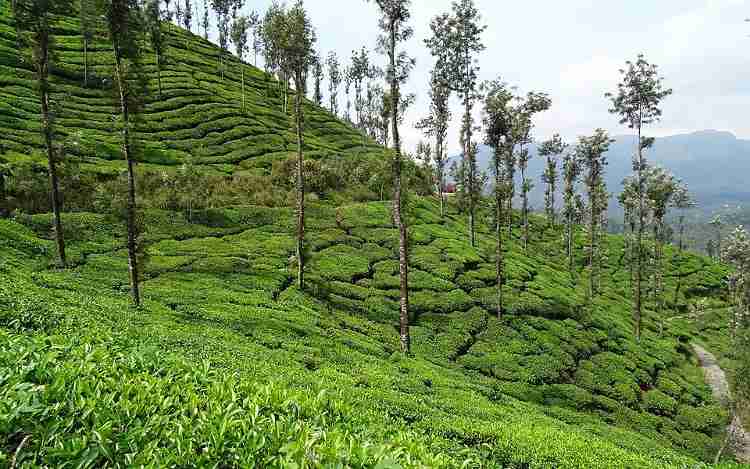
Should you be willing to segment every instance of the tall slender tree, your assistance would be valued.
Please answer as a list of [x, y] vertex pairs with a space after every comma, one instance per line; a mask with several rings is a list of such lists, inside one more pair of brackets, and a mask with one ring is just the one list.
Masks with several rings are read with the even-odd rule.
[[315, 52], [314, 47], [316, 40], [316, 34], [307, 14], [302, 0], [297, 0], [293, 7], [285, 14], [285, 25], [281, 43], [282, 68], [293, 77], [295, 88], [295, 113], [297, 140], [297, 177], [296, 181], [297, 197], [297, 241], [296, 250], [298, 267], [297, 282], [300, 289], [304, 288], [305, 254], [304, 247], [305, 219], [305, 202], [304, 157], [303, 153], [304, 141], [304, 117], [302, 103], [306, 88], [307, 73], [313, 61]]
[[399, 235], [400, 308], [400, 333], [401, 349], [403, 353], [410, 353], [409, 310], [408, 263], [408, 231], [402, 208], [403, 195], [401, 139], [399, 129], [401, 118], [399, 114], [402, 107], [401, 86], [407, 79], [414, 65], [414, 60], [403, 51], [399, 50], [400, 45], [413, 36], [413, 30], [409, 25], [411, 0], [375, 0], [381, 14], [379, 25], [382, 33], [378, 40], [379, 49], [387, 58], [386, 79], [390, 86], [391, 110], [391, 131], [393, 142], [393, 170], [394, 188], [393, 211]]
[[184, 0], [184, 3], [182, 19], [182, 26], [190, 33], [192, 26], [193, 14], [193, 10], [191, 0]]
[[621, 124], [625, 124], [637, 133], [636, 150], [633, 160], [633, 169], [636, 174], [638, 203], [636, 216], [637, 222], [634, 244], [635, 274], [634, 299], [634, 335], [640, 342], [642, 321], [642, 289], [644, 258], [643, 240], [646, 227], [646, 218], [645, 171], [648, 164], [643, 152], [653, 144], [653, 139], [644, 137], [642, 133], [644, 127], [660, 120], [662, 113], [660, 106], [661, 102], [672, 93], [672, 90], [664, 87], [663, 78], [659, 76], [657, 66], [648, 62], [643, 55], [639, 55], [635, 62], [627, 61], [625, 68], [620, 70], [622, 78], [615, 93], [607, 93], [606, 97], [611, 99], [612, 105], [610, 112], [619, 116]]
[[709, 223], [716, 231], [716, 239], [714, 244], [717, 255], [716, 258], [721, 261], [722, 253], [722, 232], [724, 224], [723, 219], [721, 215], [717, 214], [712, 219]]
[[338, 98], [339, 88], [341, 84], [342, 76], [339, 62], [337, 54], [333, 51], [330, 51], [327, 57], [326, 64], [328, 72], [328, 76], [330, 107], [330, 112], [333, 114], [338, 116], [339, 111]]
[[139, 279], [138, 246], [138, 229], [136, 197], [136, 182], [135, 169], [136, 159], [133, 151], [131, 129], [133, 108], [137, 99], [136, 90], [131, 85], [131, 75], [138, 73], [140, 48], [139, 44], [142, 28], [140, 21], [139, 0], [97, 0], [106, 20], [106, 29], [112, 46], [114, 61], [114, 77], [117, 87], [120, 105], [122, 152], [127, 164], [128, 190], [126, 214], [127, 220], [127, 243], [130, 285], [133, 302], [137, 307], [141, 303]]
[[52, 29], [55, 16], [68, 13], [72, 8], [72, 0], [16, 0], [14, 10], [17, 27], [21, 34], [21, 42], [30, 46], [32, 53], [32, 62], [35, 69], [41, 114], [41, 127], [48, 164], [48, 173], [50, 184], [50, 196], [53, 213], [55, 237], [58, 261], [63, 268], [66, 264], [65, 242], [61, 218], [62, 200], [60, 193], [57, 165], [62, 150], [54, 144], [55, 134], [53, 127], [53, 117], [51, 109], [51, 92], [49, 80], [50, 67], [53, 59], [51, 46], [53, 42]]
[[201, 25], [203, 27], [203, 31], [204, 39], [208, 41], [208, 32], [210, 24], [210, 15], [209, 0], [203, 0], [203, 12], [202, 16]]
[[507, 190], [507, 181], [504, 171], [504, 156], [506, 152], [513, 151], [512, 131], [513, 121], [513, 114], [510, 108], [514, 96], [505, 83], [499, 80], [495, 80], [481, 85], [485, 95], [484, 106], [484, 114], [485, 142], [493, 151], [492, 168], [495, 178], [494, 190], [495, 200], [495, 218], [496, 254], [496, 314], [499, 319], [502, 315], [503, 307], [504, 261], [503, 254], [503, 237], [504, 233], [503, 224], [505, 220], [504, 211], [506, 206]]
[[579, 138], [578, 144], [575, 149], [577, 157], [586, 170], [584, 181], [587, 189], [589, 213], [588, 218], [588, 227], [589, 243], [588, 248], [590, 273], [589, 278], [589, 295], [592, 300], [598, 293], [598, 270], [600, 262], [599, 244], [601, 236], [601, 228], [602, 216], [606, 212], [608, 197], [604, 178], [607, 161], [605, 154], [613, 141], [603, 129], [597, 129], [593, 135]]
[[[681, 182], [678, 186], [673, 199], [673, 207], [679, 211], [678, 220], [678, 255], [682, 257], [684, 250], [685, 222], [687, 211], [695, 207], [696, 203], [691, 194], [686, 183]], [[678, 276], [674, 296], [674, 302], [677, 303], [682, 286], [682, 276]]]
[[241, 15], [234, 20], [232, 24], [231, 31], [232, 42], [234, 43], [237, 56], [239, 60], [239, 66], [241, 74], [241, 83], [242, 109], [244, 112], [246, 107], [245, 84], [245, 65], [244, 61], [245, 55], [248, 50], [248, 36], [249, 22], [248, 17]]
[[445, 217], [445, 166], [446, 162], [445, 151], [445, 143], [451, 116], [449, 105], [450, 89], [446, 82], [445, 78], [439, 75], [439, 68], [437, 67], [431, 72], [430, 92], [429, 90], [430, 102], [429, 115], [418, 122], [415, 127], [422, 130], [426, 136], [435, 138], [435, 147], [434, 158], [441, 217]]
[[472, 138], [474, 130], [473, 107], [479, 97], [477, 93], [477, 79], [479, 67], [476, 55], [485, 49], [481, 37], [487, 26], [480, 26], [481, 15], [473, 0], [458, 0], [453, 3], [451, 15], [439, 15], [431, 21], [432, 36], [425, 41], [433, 56], [443, 56], [447, 59], [438, 62], [442, 68], [440, 75], [446, 77], [453, 91], [458, 93], [462, 101], [464, 110], [461, 140], [467, 172], [466, 178], [468, 195], [469, 235], [471, 245], [476, 246], [475, 231], [475, 212], [479, 189], [475, 156], [472, 151]]
[[233, 0], [211, 0], [211, 6], [215, 13], [217, 23], [217, 27], [219, 35], [218, 37], [220, 49], [219, 54], [219, 68], [222, 82], [224, 79], [224, 55], [228, 50], [230, 31], [230, 15], [233, 5]]
[[261, 36], [262, 21], [261, 20], [258, 11], [251, 11], [248, 15], [248, 28], [251, 33], [251, 41], [250, 48], [253, 53], [253, 65], [257, 67], [258, 63], [258, 55], [262, 52], [263, 48]]
[[576, 186], [581, 174], [581, 165], [575, 153], [568, 153], [564, 156], [563, 163], [563, 179], [564, 183], [563, 194], [563, 216], [565, 219], [566, 228], [565, 233], [566, 249], [568, 260], [568, 266], [571, 277], [575, 276], [574, 251], [575, 223], [577, 218], [576, 195]]
[[664, 305], [663, 276], [663, 245], [665, 241], [665, 220], [668, 210], [671, 206], [677, 189], [678, 182], [674, 176], [663, 168], [655, 165], [646, 172], [646, 194], [652, 211], [653, 219], [652, 225], [654, 244], [653, 260], [654, 268], [654, 280], [653, 284], [658, 314], [662, 312]]
[[535, 114], [549, 109], [551, 102], [549, 98], [545, 93], [529, 92], [526, 97], [521, 103], [520, 107], [520, 111], [517, 122], [518, 128], [518, 139], [516, 143], [520, 146], [517, 159], [519, 169], [521, 174], [522, 208], [523, 244], [524, 250], [528, 250], [529, 232], [529, 207], [528, 194], [533, 188], [533, 183], [531, 179], [527, 177], [528, 163], [531, 157], [528, 147], [532, 142], [531, 132], [533, 128], [533, 118]]
[[549, 222], [553, 227], [556, 223], [557, 217], [556, 204], [557, 184], [560, 176], [558, 168], [557, 159], [567, 150], [567, 144], [565, 144], [559, 134], [555, 134], [551, 139], [546, 141], [541, 144], [538, 150], [539, 155], [546, 158], [546, 166], [542, 177], [542, 181], [545, 185], [545, 210]]
[[313, 59], [311, 67], [311, 71], [314, 79], [314, 83], [313, 100], [318, 106], [322, 106], [323, 102], [322, 87], [322, 81], [324, 77], [323, 63], [320, 55], [316, 52], [313, 57]]
[[162, 65], [167, 46], [167, 37], [163, 30], [162, 23], [165, 13], [160, 10], [161, 0], [147, 0], [144, 11], [145, 27], [150, 43], [154, 51], [157, 75], [158, 99], [162, 100], [162, 82], [161, 77]]

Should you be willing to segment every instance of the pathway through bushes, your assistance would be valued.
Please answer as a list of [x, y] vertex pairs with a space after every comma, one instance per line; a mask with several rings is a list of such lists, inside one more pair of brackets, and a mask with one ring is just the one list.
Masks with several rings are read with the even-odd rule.
[[[714, 397], [726, 407], [731, 407], [731, 392], [724, 372], [719, 366], [715, 357], [709, 352], [697, 345], [693, 345], [694, 349], [704, 373], [707, 384], [711, 387]], [[743, 463], [750, 463], [750, 434], [744, 428], [739, 416], [734, 414], [731, 422], [727, 430], [729, 438], [728, 440], [729, 444], [733, 449], [738, 460]]]

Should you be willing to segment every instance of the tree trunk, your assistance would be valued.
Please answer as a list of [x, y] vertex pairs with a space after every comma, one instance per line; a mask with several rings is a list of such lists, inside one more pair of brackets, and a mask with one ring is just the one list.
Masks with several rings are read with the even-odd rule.
[[522, 164], [521, 168], [522, 184], [522, 212], [523, 234], [523, 242], [524, 252], [528, 251], [529, 228], [528, 223], [528, 194], [525, 173], [526, 175], [526, 166]]
[[596, 268], [596, 239], [597, 221], [598, 217], [595, 208], [595, 204], [592, 200], [590, 214], [591, 218], [590, 223], [590, 246], [589, 253], [590, 281], [589, 285], [590, 289], [590, 300], [593, 301], [593, 299], [596, 294], [596, 277], [597, 273]]
[[635, 249], [636, 264], [635, 275], [634, 300], [634, 333], [637, 341], [640, 342], [641, 336], [642, 308], [642, 286], [643, 264], [643, 239], [645, 220], [643, 166], [643, 157], [641, 137], [641, 126], [638, 124], [637, 141], [638, 149], [637, 153], [638, 161], [638, 166], [637, 170], [639, 207], [638, 214], [638, 222]]
[[88, 38], [84, 33], [84, 39], [83, 37], [84, 43], [84, 87], [88, 87]]
[[[444, 184], [443, 163], [438, 163], [437, 166], [438, 187], [438, 191], [440, 206], [440, 213], [441, 219], [445, 217], [445, 205]], [[442, 136], [438, 131], [436, 138], [436, 145], [437, 161], [442, 162], [442, 156], [443, 140]]]
[[574, 234], [574, 215], [571, 209], [567, 219], [567, 250], [569, 266], [569, 270], [572, 278], [574, 274], [574, 242], [573, 238]]
[[127, 240], [129, 275], [132, 299], [135, 305], [140, 306], [139, 272], [137, 254], [136, 210], [137, 210], [135, 197], [136, 193], [134, 167], [135, 163], [131, 152], [129, 127], [130, 127], [129, 105], [128, 100], [118, 45], [115, 40], [114, 48], [115, 60], [115, 70], [117, 78], [123, 123], [122, 136], [122, 151], [127, 162], [128, 174], [127, 226]]
[[49, 64], [49, 39], [48, 32], [44, 31], [39, 33], [39, 42], [40, 56], [38, 60], [41, 108], [42, 127], [48, 162], [48, 173], [50, 184], [50, 196], [53, 213], [55, 238], [59, 263], [61, 267], [66, 267], [65, 241], [61, 219], [61, 200], [59, 190], [59, 181], [57, 171], [55, 150], [53, 146], [53, 134], [49, 106], [49, 84], [48, 80]]
[[465, 158], [468, 164], [468, 181], [469, 205], [468, 209], [469, 213], [469, 225], [470, 243], [473, 248], [476, 244], [475, 233], [475, 204], [476, 190], [475, 186], [476, 178], [476, 164], [475, 157], [472, 150], [471, 141], [472, 132], [470, 123], [471, 115], [471, 105], [468, 90], [464, 99], [466, 124], [464, 148], [465, 154]]
[[[681, 258], [683, 253], [684, 247], [684, 214], [681, 214], [679, 220], [679, 231], [678, 252]], [[680, 292], [682, 285], [682, 277], [678, 272], [676, 285], [674, 297], [674, 303], [677, 304], [679, 297]]]
[[6, 218], [9, 214], [9, 209], [7, 206], [7, 197], [5, 181], [5, 173], [0, 169], [0, 218]]
[[157, 73], [158, 93], [158, 97], [161, 102], [162, 99], [162, 91], [161, 70], [161, 58], [159, 53], [158, 52], [155, 54], [156, 62]]
[[297, 244], [296, 248], [298, 264], [298, 286], [301, 291], [304, 287], [304, 269], [305, 265], [304, 246], [305, 220], [305, 198], [304, 175], [304, 166], [303, 147], [304, 143], [303, 128], [304, 123], [303, 119], [302, 102], [302, 72], [297, 70], [295, 78], [297, 89], [295, 107], [297, 134], [297, 144], [298, 148], [297, 155]]
[[408, 241], [407, 228], [402, 211], [402, 183], [401, 176], [402, 166], [401, 143], [398, 125], [399, 84], [396, 77], [396, 23], [391, 19], [390, 26], [390, 36], [389, 53], [390, 67], [392, 71], [391, 82], [391, 99], [392, 119], [391, 123], [393, 138], [394, 160], [393, 164], [394, 180], [394, 197], [393, 204], [394, 216], [399, 234], [399, 263], [400, 285], [400, 335], [401, 351], [406, 354], [410, 353], [409, 308], [408, 269]]
[[498, 320], [502, 317], [503, 301], [503, 294], [502, 290], [504, 273], [503, 270], [503, 234], [502, 225], [504, 217], [503, 211], [504, 201], [502, 195], [503, 187], [503, 177], [500, 162], [500, 155], [496, 154], [495, 160], [496, 188], [495, 186], [496, 212], [496, 308], [496, 312]]
[[[245, 110], [245, 79], [244, 68], [241, 62], [240, 66], [241, 72], [241, 77], [242, 107], [243, 113]], [[296, 110], [299, 112], [299, 109]]]

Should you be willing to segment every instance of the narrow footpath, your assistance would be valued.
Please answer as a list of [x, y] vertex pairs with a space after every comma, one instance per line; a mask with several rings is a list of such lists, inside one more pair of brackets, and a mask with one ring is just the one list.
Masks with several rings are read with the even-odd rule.
[[[694, 344], [693, 348], [699, 360], [701, 367], [704, 372], [706, 382], [711, 387], [714, 397], [726, 407], [731, 409], [732, 403], [731, 393], [725, 373], [719, 366], [717, 361], [713, 354], [699, 346]], [[733, 451], [738, 461], [742, 463], [750, 463], [750, 435], [745, 429], [738, 415], [734, 414], [727, 431], [730, 438], [727, 451]]]

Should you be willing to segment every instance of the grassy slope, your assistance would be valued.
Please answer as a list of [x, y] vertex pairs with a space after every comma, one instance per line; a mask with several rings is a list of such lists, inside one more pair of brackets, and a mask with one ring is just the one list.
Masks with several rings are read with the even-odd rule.
[[[187, 224], [179, 213], [148, 213], [149, 260], [143, 310], [128, 307], [125, 255], [115, 227], [98, 214], [71, 214], [64, 217], [78, 265], [69, 271], [47, 270], [51, 243], [39, 236], [49, 233], [49, 218], [42, 215], [0, 224], [0, 335], [0, 455], [0, 464], [28, 433], [27, 462], [55, 464], [78, 457], [97, 463], [155, 461], [159, 464], [214, 461], [279, 465], [306, 460], [323, 464], [346, 459], [354, 467], [398, 462], [404, 466], [459, 466], [462, 462], [493, 467], [688, 467], [713, 456], [726, 415], [715, 405], [685, 344], [691, 340], [711, 341], [691, 321], [670, 321], [662, 337], [652, 311], [647, 314], [645, 337], [640, 347], [631, 338], [626, 273], [621, 263], [621, 238], [607, 238], [610, 266], [604, 276], [602, 297], [586, 308], [584, 294], [560, 267], [560, 237], [535, 219], [530, 255], [522, 255], [516, 238], [511, 244], [509, 259], [508, 314], [499, 321], [483, 306], [492, 293], [491, 238], [482, 232], [478, 250], [464, 242], [465, 223], [457, 216], [440, 223], [435, 203], [416, 199], [411, 205], [414, 358], [401, 358], [397, 352], [396, 232], [390, 227], [387, 206], [378, 203], [340, 207], [316, 206], [310, 210], [311, 276], [315, 281], [314, 297], [291, 288], [292, 214], [290, 210], [244, 207], [203, 213], [200, 223]], [[691, 254], [677, 259], [669, 249], [668, 291], [674, 288], [676, 275], [685, 275], [689, 303], [708, 295], [721, 285], [723, 269]], [[714, 298], [708, 302], [717, 324], [722, 318], [723, 304]]]
[[[418, 200], [412, 210], [413, 264], [414, 358], [403, 359], [397, 354], [395, 237], [384, 205], [318, 206], [310, 214], [314, 295], [303, 295], [290, 286], [291, 210], [244, 207], [204, 213], [201, 223], [187, 224], [180, 213], [150, 212], [147, 218], [150, 259], [145, 283], [146, 307], [138, 312], [128, 308], [126, 268], [120, 228], [98, 214], [66, 214], [64, 218], [76, 267], [64, 272], [49, 270], [49, 217], [37, 216], [14, 222], [0, 221], [0, 466], [6, 465], [25, 437], [20, 462], [55, 465], [76, 459], [85, 464], [199, 465], [219, 460], [232, 464], [280, 465], [306, 460], [323, 464], [346, 460], [352, 465], [456, 466], [467, 460], [473, 465], [524, 467], [692, 467], [696, 459], [711, 459], [725, 416], [714, 404], [684, 343], [697, 339], [719, 350], [727, 347], [723, 303], [711, 299], [705, 322], [671, 321], [663, 338], [651, 314], [642, 348], [630, 340], [629, 304], [619, 238], [608, 239], [609, 263], [602, 296], [592, 308], [583, 307], [584, 295], [560, 268], [559, 235], [538, 229], [529, 256], [520, 255], [515, 242], [509, 259], [508, 314], [501, 322], [491, 316], [492, 274], [491, 238], [484, 234], [478, 251], [463, 242], [464, 222], [456, 217], [440, 224], [433, 203]], [[191, 155], [212, 170], [223, 173], [266, 171], [272, 160], [286, 157], [295, 145], [291, 119], [283, 114], [275, 82], [247, 65], [248, 110], [241, 112], [238, 64], [233, 59], [223, 82], [218, 75], [216, 47], [174, 28], [163, 79], [165, 100], [147, 102], [139, 126], [144, 168], [169, 168]], [[74, 141], [87, 169], [100, 172], [119, 171], [122, 167], [111, 119], [115, 109], [112, 91], [102, 84], [82, 89], [81, 43], [74, 18], [60, 25], [57, 36], [58, 58], [54, 80], [57, 131], [69, 142]], [[19, 62], [7, 1], [0, 6], [0, 135], [10, 161], [39, 158], [38, 106], [28, 66]], [[359, 156], [380, 151], [322, 109], [307, 104], [308, 156]], [[720, 286], [722, 269], [689, 255], [671, 264], [667, 287], [673, 290], [675, 275], [687, 275], [691, 302]], [[107, 44], [97, 39], [89, 61], [99, 78], [110, 75], [111, 59]], [[153, 79], [153, 57], [146, 55], [147, 70]]]
[[[293, 117], [283, 114], [281, 95], [277, 82], [255, 67], [245, 65], [247, 108], [242, 112], [239, 62], [232, 55], [223, 80], [218, 72], [218, 47], [177, 27], [169, 27], [167, 61], [162, 73], [163, 100], [156, 100], [157, 86], [153, 53], [147, 51], [142, 59], [150, 93], [140, 117], [137, 136], [143, 150], [140, 158], [145, 168], [175, 166], [191, 155], [207, 167], [223, 173], [266, 170], [274, 159], [286, 157], [297, 148]], [[115, 92], [111, 89], [112, 59], [109, 45], [100, 37], [90, 47], [89, 64], [92, 77], [89, 88], [83, 88], [83, 47], [76, 18], [65, 18], [55, 30], [56, 52], [52, 81], [56, 129], [63, 141], [84, 160], [86, 169], [97, 171], [114, 171], [123, 168], [117, 133], [111, 131], [116, 110]], [[16, 46], [17, 39], [9, 2], [1, 1], [0, 9], [0, 142], [10, 153], [5, 157], [12, 161], [27, 159], [31, 153], [43, 150], [39, 126], [39, 105], [29, 61], [22, 62]], [[306, 102], [306, 149], [308, 157], [368, 155], [381, 152], [371, 141], [363, 143], [361, 135], [323, 109]]]

